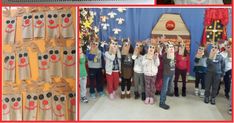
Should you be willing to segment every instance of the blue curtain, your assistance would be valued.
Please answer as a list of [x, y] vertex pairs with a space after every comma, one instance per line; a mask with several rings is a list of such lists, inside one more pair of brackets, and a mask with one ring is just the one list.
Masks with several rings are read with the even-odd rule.
[[[194, 59], [197, 50], [201, 40], [204, 26], [203, 27], [205, 8], [128, 8], [125, 12], [121, 13], [115, 8], [92, 8], [91, 11], [94, 11], [96, 14], [93, 25], [98, 27], [100, 30], [99, 29], [99, 34], [101, 41], [108, 41], [109, 36], [112, 36], [117, 38], [118, 39], [130, 37], [130, 39], [133, 45], [135, 45], [135, 42], [139, 40], [144, 40], [151, 37], [151, 32], [153, 28], [162, 14], [167, 13], [176, 13], [181, 15], [191, 34], [191, 46], [190, 57], [191, 65], [190, 63], [191, 69], [190, 73], [193, 77], [194, 75], [192, 69], [194, 65], [193, 59]], [[117, 14], [114, 19], [110, 18], [109, 18], [107, 22], [110, 25], [106, 31], [102, 29], [100, 18], [100, 16], [108, 16], [107, 14], [112, 11]], [[229, 23], [227, 29], [228, 38], [233, 36], [231, 34], [232, 24], [232, 13], [230, 8], [229, 11]], [[116, 20], [115, 19], [120, 17], [125, 19], [125, 22], [121, 25], [117, 24]], [[114, 34], [112, 30], [114, 28], [118, 28], [122, 30], [118, 35]]]

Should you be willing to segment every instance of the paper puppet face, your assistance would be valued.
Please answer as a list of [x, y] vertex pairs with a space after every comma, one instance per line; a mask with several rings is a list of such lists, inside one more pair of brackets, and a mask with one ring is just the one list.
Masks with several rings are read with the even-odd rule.
[[7, 18], [4, 23], [4, 30], [5, 28], [4, 33], [4, 37], [3, 42], [6, 44], [14, 44], [15, 37], [16, 27], [16, 18], [12, 18], [14, 17], [10, 18]]
[[142, 53], [143, 48], [143, 44], [141, 42], [137, 42], [134, 50], [134, 54], [140, 54], [141, 51]]
[[16, 66], [15, 59], [15, 54], [13, 53], [8, 53], [4, 54], [4, 81], [10, 81], [15, 82], [15, 64]]
[[60, 49], [58, 48], [52, 48], [50, 49], [49, 50], [49, 56], [50, 62], [55, 63], [61, 62], [60, 61]]
[[76, 118], [76, 93], [71, 92], [71, 93], [68, 94], [68, 115], [69, 113], [68, 117], [69, 115], [69, 120], [75, 120]]
[[197, 58], [201, 58], [204, 54], [205, 48], [201, 46], [198, 48], [198, 50], [196, 56]]
[[174, 59], [174, 46], [172, 44], [168, 44], [167, 49], [167, 58], [170, 59]]
[[38, 98], [37, 94], [28, 93], [27, 95], [26, 93], [26, 98], [24, 108], [24, 120], [36, 120], [37, 116], [38, 99]]
[[45, 16], [43, 12], [37, 12], [39, 13], [35, 13], [34, 16], [34, 25], [33, 23], [34, 27], [34, 37], [37, 38], [41, 38], [45, 36]]
[[22, 32], [23, 36], [22, 34], [23, 39], [29, 39], [33, 37], [33, 33], [31, 32], [33, 32], [32, 15], [30, 12], [29, 14], [27, 14], [23, 15], [22, 20]]
[[116, 52], [118, 49], [118, 42], [112, 41], [111, 41], [109, 50], [112, 52]]
[[10, 101], [11, 115], [11, 120], [22, 120], [22, 95], [18, 94], [15, 94], [10, 96]]
[[28, 53], [27, 51], [21, 51], [19, 52], [17, 58], [18, 56], [18, 62], [19, 72], [20, 80], [24, 80], [29, 79], [31, 75], [30, 70], [29, 62]]
[[47, 14], [46, 24], [47, 26], [47, 36], [49, 39], [53, 38], [57, 38], [59, 35], [59, 21], [58, 17], [59, 19], [57, 12], [55, 11], [49, 11]]
[[38, 54], [38, 62], [39, 70], [45, 71], [49, 69], [49, 55], [46, 53], [40, 53], [42, 54]]
[[51, 110], [51, 107], [52, 103], [51, 105], [52, 93], [51, 92], [47, 92], [49, 93], [40, 94], [38, 98], [39, 98], [39, 106], [40, 110], [44, 111]]
[[65, 119], [66, 109], [66, 96], [64, 95], [54, 95], [52, 101], [53, 99], [52, 111], [53, 109], [53, 119], [56, 120], [61, 120]]
[[180, 55], [184, 55], [185, 45], [184, 44], [180, 44], [178, 48], [179, 52], [177, 53]]
[[9, 95], [3, 95], [2, 98], [2, 116], [3, 120], [10, 120], [10, 110], [11, 112], [10, 104], [10, 100]]
[[60, 13], [61, 30], [62, 36], [65, 38], [73, 38], [74, 36], [73, 26], [73, 22], [72, 15], [70, 10], [66, 10], [68, 11], [64, 11]]
[[209, 57], [211, 59], [216, 59], [216, 56], [219, 50], [218, 51], [218, 46], [216, 45], [212, 45], [212, 46]]
[[60, 53], [60, 48], [58, 47], [54, 47], [56, 48], [51, 48], [48, 50], [50, 63], [50, 67], [49, 68], [51, 77], [52, 76], [60, 76], [61, 78], [62, 74], [62, 67]]
[[124, 41], [123, 44], [122, 49], [121, 53], [122, 51], [122, 55], [127, 55], [129, 53], [130, 47], [130, 41]]
[[154, 55], [155, 50], [155, 46], [153, 45], [149, 45], [148, 50], [148, 52], [147, 53], [152, 55], [153, 53]]
[[70, 77], [75, 78], [76, 74], [76, 66], [75, 68], [76, 62], [76, 51], [74, 46], [73, 48], [69, 49], [68, 48], [64, 48], [63, 55], [63, 76], [66, 77]]

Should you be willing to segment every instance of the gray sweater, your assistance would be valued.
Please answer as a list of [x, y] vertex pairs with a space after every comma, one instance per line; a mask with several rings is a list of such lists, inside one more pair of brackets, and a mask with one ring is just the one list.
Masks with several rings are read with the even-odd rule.
[[221, 74], [223, 76], [225, 72], [224, 73], [225, 64], [224, 57], [223, 59], [222, 55], [218, 54], [217, 53], [216, 58], [215, 60], [212, 60], [208, 58], [207, 61], [207, 71], [209, 72], [213, 72], [219, 74]]
[[168, 55], [164, 54], [163, 59], [163, 75], [173, 75], [175, 72], [175, 60], [167, 59], [167, 56]]
[[[102, 54], [100, 50], [99, 49], [96, 55], [92, 54], [91, 55], [89, 51], [87, 51], [86, 55], [88, 59], [88, 68], [102, 68]], [[95, 59], [97, 60], [94, 60]]]

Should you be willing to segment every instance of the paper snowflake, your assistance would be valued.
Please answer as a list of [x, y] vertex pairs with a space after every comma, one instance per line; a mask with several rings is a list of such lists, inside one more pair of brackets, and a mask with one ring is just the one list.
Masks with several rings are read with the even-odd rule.
[[124, 21], [126, 21], [122, 18], [116, 18], [116, 20], [119, 25], [123, 24]]
[[110, 25], [107, 23], [102, 23], [101, 25], [103, 30], [107, 30], [107, 29]]
[[112, 31], [115, 32], [113, 33], [117, 35], [117, 33], [118, 35], [120, 31], [121, 33], [121, 29], [117, 28], [113, 28]]
[[110, 16], [110, 18], [114, 18], [117, 14], [114, 12], [112, 11], [108, 13], [108, 16]]
[[125, 10], [126, 12], [126, 8], [117, 8], [118, 12], [123, 13]]

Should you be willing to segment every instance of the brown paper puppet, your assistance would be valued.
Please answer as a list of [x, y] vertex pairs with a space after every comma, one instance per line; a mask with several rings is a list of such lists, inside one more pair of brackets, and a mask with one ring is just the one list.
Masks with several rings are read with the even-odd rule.
[[11, 115], [10, 100], [10, 95], [3, 95], [2, 98], [2, 119], [3, 121], [7, 121], [11, 120]]
[[174, 51], [174, 47], [170, 42], [169, 44], [168, 42], [166, 51], [167, 53], [167, 59], [169, 59], [174, 60], [175, 56]]
[[68, 49], [70, 48], [64, 48], [63, 55], [63, 77], [70, 78], [75, 78], [76, 76], [76, 51], [75, 47], [71, 47], [73, 48]]
[[143, 43], [141, 42], [137, 42], [134, 50], [133, 56], [135, 57], [139, 56], [142, 51], [143, 51]]
[[10, 108], [11, 112], [10, 114], [11, 116], [11, 120], [22, 120], [23, 115], [22, 112], [22, 95], [20, 94], [13, 94], [15, 95], [11, 95], [10, 98], [10, 104], [11, 110]]
[[38, 120], [52, 120], [52, 94], [51, 92], [47, 92], [47, 93], [40, 94], [39, 97], [39, 113]]
[[146, 53], [147, 57], [145, 58], [152, 60], [154, 56], [155, 52], [155, 45], [150, 44], [148, 48], [147, 55]]
[[4, 25], [3, 38], [4, 36], [3, 40], [4, 44], [14, 44], [15, 40], [16, 30], [16, 17], [10, 17], [6, 19], [3, 25]]
[[49, 59], [49, 55], [46, 51], [45, 53], [38, 53], [38, 68], [39, 74], [38, 78], [39, 77], [38, 79], [41, 81], [51, 82], [51, 79], [49, 69], [50, 63]]
[[213, 44], [209, 55], [209, 59], [215, 60], [216, 58], [217, 53], [218, 55], [219, 50], [217, 45]]
[[62, 67], [61, 63], [60, 48], [58, 47], [54, 47], [56, 48], [50, 48], [48, 49], [49, 55], [50, 64], [49, 69], [51, 77], [52, 76], [57, 76], [62, 77]]
[[15, 58], [15, 54], [13, 53], [4, 53], [4, 69], [3, 73], [4, 75], [4, 79], [2, 80], [7, 81], [15, 82], [15, 67], [16, 69], [15, 64], [16, 66], [15, 60], [16, 62]]
[[202, 58], [204, 54], [205, 50], [206, 49], [202, 46], [201, 45], [198, 49], [196, 56], [196, 58]]
[[109, 52], [112, 54], [116, 54], [119, 49], [118, 50], [119, 46], [118, 48], [118, 42], [115, 40], [111, 39], [110, 42], [109, 48]]
[[28, 93], [25, 95], [26, 97], [24, 108], [23, 120], [36, 120], [37, 118], [38, 101], [38, 95], [33, 93]]
[[19, 71], [18, 69], [19, 75], [20, 80], [26, 80], [31, 78], [31, 74], [29, 62], [28, 52], [25, 50], [21, 51], [19, 51], [17, 55], [19, 56], [17, 56], [18, 58], [18, 63]]
[[33, 24], [34, 22], [33, 26], [34, 24], [34, 38], [44, 38], [45, 36], [45, 16], [44, 12], [39, 12], [34, 14], [34, 19]]
[[62, 37], [65, 38], [74, 38], [74, 33], [73, 24], [73, 20], [72, 15], [70, 10], [65, 10], [60, 13], [60, 18], [61, 26], [60, 28]]
[[70, 92], [68, 95], [68, 120], [76, 120], [76, 93], [74, 92]]
[[47, 14], [46, 24], [47, 28], [47, 32], [46, 35], [47, 33], [47, 38], [48, 40], [53, 39], [57, 39], [59, 36], [59, 25], [58, 12], [56, 11], [49, 11]]
[[178, 49], [178, 54], [183, 56], [184, 54], [185, 48], [185, 44], [184, 43], [180, 43]]
[[25, 39], [32, 39], [33, 37], [33, 27], [32, 14], [30, 13], [26, 14], [25, 13], [22, 17], [22, 38]]
[[53, 120], [65, 120], [66, 118], [66, 96], [64, 95], [53, 95], [52, 104]]
[[129, 38], [127, 39], [122, 40], [123, 43], [121, 53], [123, 55], [128, 55], [129, 53], [131, 43], [130, 45], [130, 39]]

